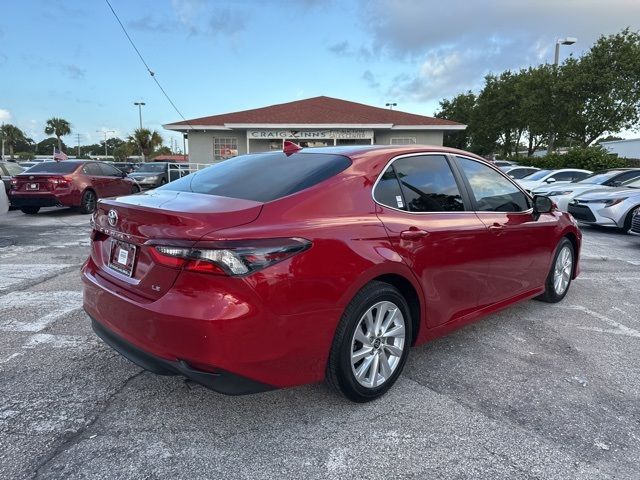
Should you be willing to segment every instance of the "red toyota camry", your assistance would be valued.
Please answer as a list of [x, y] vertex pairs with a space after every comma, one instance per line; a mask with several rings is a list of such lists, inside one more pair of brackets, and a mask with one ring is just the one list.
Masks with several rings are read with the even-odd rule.
[[353, 401], [368, 401], [385, 393], [399, 377], [412, 345], [419, 345], [508, 305], [535, 297], [548, 302], [561, 301], [577, 274], [581, 234], [571, 216], [557, 210], [547, 197], [531, 197], [501, 171], [473, 154], [440, 147], [355, 146], [303, 149], [291, 144], [284, 151], [245, 155], [219, 163], [147, 193], [100, 201], [93, 218], [92, 253], [83, 268], [84, 305], [96, 333], [108, 344], [141, 367], [159, 374], [181, 374], [214, 390], [228, 394], [243, 394], [325, 380]]

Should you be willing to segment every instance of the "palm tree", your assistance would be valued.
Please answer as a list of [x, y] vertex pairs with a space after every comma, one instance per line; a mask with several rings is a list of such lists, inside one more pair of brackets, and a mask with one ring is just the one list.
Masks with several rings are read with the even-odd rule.
[[66, 120], [61, 118], [54, 117], [46, 121], [44, 132], [48, 135], [56, 135], [58, 142], [58, 150], [62, 151], [62, 144], [61, 137], [67, 135], [71, 133], [71, 127], [70, 123]]
[[0, 129], [0, 136], [9, 147], [10, 157], [13, 161], [14, 157], [14, 149], [17, 143], [26, 141], [24, 134], [19, 128], [13, 125], [9, 124], [4, 124]]
[[136, 129], [128, 138], [129, 142], [136, 145], [140, 150], [143, 157], [143, 161], [151, 155], [155, 150], [158, 147], [163, 144], [163, 140], [158, 132], [154, 130], [153, 132], [147, 129], [141, 128], [143, 129]]

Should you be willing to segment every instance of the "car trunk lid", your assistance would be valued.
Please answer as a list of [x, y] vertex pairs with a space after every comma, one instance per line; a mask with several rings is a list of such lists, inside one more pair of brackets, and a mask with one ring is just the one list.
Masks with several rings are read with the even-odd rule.
[[[161, 189], [147, 193], [100, 201], [93, 219], [94, 226], [91, 256], [100, 269], [100, 275], [130, 292], [149, 299], [159, 298], [171, 287], [180, 271], [154, 262], [153, 245], [162, 244], [189, 247], [208, 233], [253, 222], [259, 215], [263, 204], [259, 202], [187, 192], [180, 192]], [[125, 260], [124, 264], [118, 263], [118, 254]]]

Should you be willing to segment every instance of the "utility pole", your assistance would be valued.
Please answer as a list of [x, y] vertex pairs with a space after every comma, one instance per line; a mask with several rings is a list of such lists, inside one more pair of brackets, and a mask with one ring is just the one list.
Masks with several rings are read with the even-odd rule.
[[141, 111], [143, 105], [144, 106], [147, 104], [144, 102], [134, 102], [134, 105], [138, 106], [139, 112], [139, 128], [142, 129], [142, 115]]
[[81, 133], [77, 133], [75, 134], [77, 141], [77, 158], [81, 157], [80, 156], [80, 140], [82, 135]]
[[4, 128], [4, 121], [1, 126], [0, 133], [1, 137], [2, 135], [1, 150], [1, 154], [0, 158], [3, 162], [4, 160], [5, 145]]
[[113, 130], [106, 130], [102, 131], [100, 130], [96, 130], [96, 132], [105, 134], [104, 135], [104, 141], [105, 153], [105, 157], [109, 156], [108, 155], [107, 144], [107, 134], [110, 133], [115, 133], [115, 131]]

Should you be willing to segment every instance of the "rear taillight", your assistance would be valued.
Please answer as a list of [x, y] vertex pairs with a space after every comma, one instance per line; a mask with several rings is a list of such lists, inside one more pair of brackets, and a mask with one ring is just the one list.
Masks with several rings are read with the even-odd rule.
[[16, 188], [18, 184], [18, 179], [16, 178], [11, 178], [10, 182], [11, 188], [12, 189], [16, 189]]
[[167, 267], [212, 274], [238, 276], [255, 272], [282, 261], [307, 249], [311, 246], [311, 242], [305, 239], [295, 238], [279, 238], [277, 239], [270, 239], [200, 243], [193, 247], [189, 247], [165, 245], [154, 245], [150, 251], [156, 262]]
[[55, 188], [65, 188], [69, 187], [71, 181], [72, 180], [66, 177], [61, 177], [63, 178], [50, 178], [49, 181], [54, 187]]

